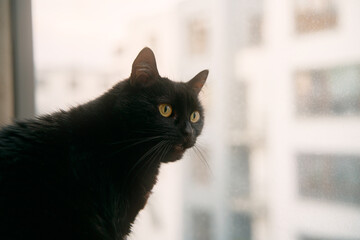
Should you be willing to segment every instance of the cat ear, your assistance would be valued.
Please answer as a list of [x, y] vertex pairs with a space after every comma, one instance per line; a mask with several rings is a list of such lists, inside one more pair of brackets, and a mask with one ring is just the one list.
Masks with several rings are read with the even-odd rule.
[[204, 70], [199, 73], [193, 78], [189, 81], [186, 83], [194, 89], [198, 95], [201, 90], [206, 81], [209, 72], [208, 70]]
[[142, 49], [134, 61], [132, 66], [132, 70], [130, 79], [130, 83], [133, 85], [138, 85], [147, 86], [154, 82], [159, 76], [156, 63], [155, 56], [153, 52], [150, 48], [146, 47]]

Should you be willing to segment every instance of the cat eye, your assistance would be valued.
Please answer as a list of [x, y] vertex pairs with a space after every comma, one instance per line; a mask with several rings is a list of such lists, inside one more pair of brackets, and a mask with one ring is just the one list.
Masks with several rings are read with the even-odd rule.
[[194, 111], [190, 116], [190, 121], [193, 123], [195, 123], [199, 121], [200, 117], [200, 113], [198, 111]]
[[172, 113], [172, 109], [171, 105], [167, 104], [160, 104], [158, 108], [159, 108], [159, 112], [160, 112], [162, 116], [167, 117], [169, 117]]

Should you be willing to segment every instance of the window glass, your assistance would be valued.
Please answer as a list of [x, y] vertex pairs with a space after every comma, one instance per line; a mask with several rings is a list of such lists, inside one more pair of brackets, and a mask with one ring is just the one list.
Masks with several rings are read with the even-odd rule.
[[342, 155], [301, 154], [297, 156], [298, 164], [299, 186], [299, 192], [301, 196], [333, 201], [356, 204], [360, 204], [360, 177], [359, 173], [360, 169], [360, 156]]
[[241, 81], [235, 81], [232, 83], [232, 87], [230, 93], [230, 99], [229, 114], [230, 128], [234, 130], [245, 130], [247, 122], [246, 121], [247, 114], [247, 109], [246, 105], [247, 101], [247, 87], [245, 82]]
[[320, 237], [315, 237], [303, 236], [298, 239], [300, 240], [357, 240], [354, 238], [336, 238]]
[[199, 18], [194, 18], [196, 19], [191, 19], [188, 24], [188, 32], [189, 50], [190, 54], [196, 55], [200, 55], [205, 54], [208, 48], [209, 42], [209, 34], [206, 20]]
[[230, 151], [231, 155], [229, 159], [230, 161], [228, 165], [230, 170], [229, 175], [229, 191], [234, 197], [243, 198], [248, 198], [250, 193], [250, 180], [249, 157], [249, 151], [247, 147], [243, 146], [233, 146]]
[[228, 15], [228, 21], [230, 21], [232, 28], [233, 37], [229, 40], [234, 43], [235, 47], [251, 47], [258, 46], [262, 43], [263, 39], [264, 19], [264, 13], [263, 9], [264, 1], [262, 0], [254, 0], [252, 1], [241, 0], [237, 1], [231, 1], [231, 7], [229, 10], [231, 14]]
[[335, 27], [337, 23], [337, 12], [335, 4], [336, 1], [332, 0], [295, 0], [295, 14], [296, 32], [303, 33], [314, 32], [326, 29], [330, 29]]
[[231, 227], [230, 231], [231, 235], [230, 239], [233, 240], [252, 240], [251, 223], [251, 216], [245, 213], [233, 213], [231, 217], [232, 222], [231, 223]]
[[212, 228], [212, 220], [211, 215], [207, 212], [203, 210], [196, 210], [192, 212], [192, 238], [190, 239], [199, 240], [211, 240], [213, 239]]
[[263, 36], [262, 37], [263, 22], [262, 1], [253, 1], [256, 2], [253, 12], [248, 16], [246, 27], [247, 27], [248, 36], [247, 41], [247, 45], [250, 46], [255, 45], [255, 46], [260, 44], [262, 40]]
[[344, 115], [359, 115], [360, 111], [360, 98], [359, 94], [360, 88], [360, 67], [358, 66], [349, 66], [323, 70], [313, 70], [298, 72], [295, 74], [296, 90], [297, 111], [299, 115], [331, 115], [335, 116]]

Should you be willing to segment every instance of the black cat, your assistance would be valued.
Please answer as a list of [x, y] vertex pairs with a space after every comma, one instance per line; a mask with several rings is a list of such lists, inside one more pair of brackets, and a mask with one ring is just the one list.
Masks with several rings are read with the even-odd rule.
[[153, 52], [148, 48], [143, 48], [133, 63], [131, 77], [117, 84], [106, 93], [94, 100], [67, 111], [61, 111], [32, 120], [20, 121], [5, 127], [0, 132], [0, 240], [7, 240], [55, 240], [59, 239], [90, 240], [119, 240], [128, 235], [137, 214], [145, 205], [155, 183], [161, 163], [175, 161], [181, 158], [185, 150], [193, 146], [203, 127], [204, 122], [203, 109], [198, 99], [198, 94], [205, 82], [208, 74], [207, 70], [202, 71], [191, 80], [185, 83], [175, 82], [159, 76]]

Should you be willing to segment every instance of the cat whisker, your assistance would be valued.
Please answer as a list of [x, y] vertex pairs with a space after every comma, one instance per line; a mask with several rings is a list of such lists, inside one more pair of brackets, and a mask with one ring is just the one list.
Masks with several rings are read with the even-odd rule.
[[167, 128], [162, 126], [161, 128], [154, 128], [154, 127], [147, 129], [141, 129], [133, 130], [130, 132], [135, 133], [147, 134], [151, 133], [154, 134], [158, 134], [163, 135], [163, 134], [168, 132], [168, 130], [172, 130], [171, 128]]
[[138, 142], [142, 143], [141, 142], [149, 141], [155, 139], [163, 137], [161, 136], [153, 136], [151, 137], [141, 137], [137, 138], [125, 139], [121, 141], [118, 141], [111, 143], [111, 145], [120, 144], [128, 142], [136, 141], [141, 140]]
[[168, 142], [165, 142], [165, 145], [164, 145], [162, 153], [159, 157], [159, 161], [163, 161], [166, 156], [168, 153], [172, 146], [173, 145]]
[[153, 164], [156, 160], [157, 158], [159, 162], [163, 161], [166, 156], [171, 148], [172, 148], [172, 144], [170, 142], [164, 141], [164, 144], [158, 149], [157, 153], [152, 156], [147, 163], [147, 169], [146, 171], [150, 170], [149, 169]]
[[207, 152], [208, 148], [208, 145], [203, 141], [202, 140], [204, 139], [200, 138], [198, 140], [197, 138], [196, 144], [199, 149], [200, 150]]
[[138, 145], [142, 143], [149, 142], [153, 140], [160, 139], [163, 137], [161, 136], [155, 136], [157, 137], [152, 137], [143, 139], [141, 140], [128, 145], [120, 149], [115, 151], [111, 151], [111, 155], [109, 156], [113, 156], [120, 153], [121, 152], [125, 150]]
[[145, 129], [136, 130], [132, 131], [132, 133], [149, 134], [160, 135], [165, 136], [169, 136], [169, 135], [177, 137], [177, 135], [171, 133], [175, 130], [173, 128], [169, 127], [161, 126], [161, 128], [157, 128]]
[[[140, 164], [150, 155], [156, 153], [160, 147], [161, 146], [164, 144], [164, 141], [161, 141], [154, 146], [149, 149], [146, 153], [142, 155], [142, 157], [137, 160], [137, 161], [129, 171], [128, 176], [129, 177], [130, 177], [135, 169], [140, 165], [140, 169], [141, 171], [142, 167]], [[132, 179], [136, 179], [137, 174], [134, 178]], [[140, 172], [139, 170], [138, 172]], [[129, 182], [131, 182], [130, 180]]]
[[147, 129], [140, 129], [130, 131], [133, 133], [159, 133], [163, 132], [163, 129], [151, 128]]
[[157, 150], [149, 159], [145, 165], [147, 165], [147, 169], [146, 170], [147, 172], [157, 158], [159, 160], [159, 163], [166, 154], [167, 153], [167, 149], [169, 149], [168, 145], [170, 145], [165, 141], [163, 141], [163, 143]]
[[195, 146], [192, 148], [198, 157], [206, 167], [209, 171], [212, 176], [214, 176], [213, 172], [209, 164], [206, 159], [205, 154], [205, 152], [204, 154], [197, 145], [193, 145]]
[[[128, 176], [130, 177], [133, 171], [134, 169], [135, 171], [136, 166], [140, 165], [139, 168], [139, 169], [134, 176], [132, 176], [130, 181], [129, 182], [131, 186], [132, 181], [133, 181], [142, 173], [146, 166], [147, 167], [146, 170], [147, 172], [157, 158], [163, 151], [164, 147], [165, 144], [166, 146], [166, 141], [162, 141], [160, 142], [154, 146], [143, 155], [132, 168], [129, 172]], [[139, 164], [143, 161], [147, 159], [147, 160], [143, 165]], [[148, 158], [146, 157], [149, 156]]]

